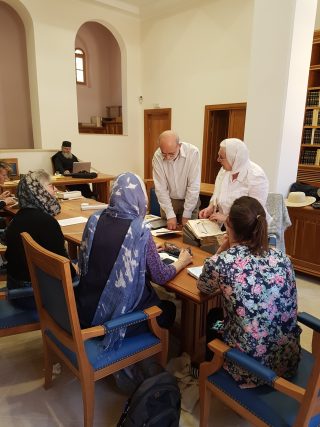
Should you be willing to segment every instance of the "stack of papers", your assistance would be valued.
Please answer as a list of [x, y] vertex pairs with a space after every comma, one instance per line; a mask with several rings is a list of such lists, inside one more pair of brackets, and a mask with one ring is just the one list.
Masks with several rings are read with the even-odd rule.
[[151, 234], [156, 237], [157, 236], [159, 236], [169, 234], [182, 233], [182, 231], [176, 230], [170, 230], [166, 228], [159, 228], [161, 229], [151, 230]]
[[89, 219], [81, 216], [77, 217], [69, 218], [66, 219], [58, 220], [58, 222], [61, 227], [63, 226], [76, 225], [74, 224], [86, 223], [88, 220]]

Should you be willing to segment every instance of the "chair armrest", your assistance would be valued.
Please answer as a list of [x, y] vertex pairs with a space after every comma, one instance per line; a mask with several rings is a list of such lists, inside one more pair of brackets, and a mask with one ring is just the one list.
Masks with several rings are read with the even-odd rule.
[[[214, 352], [214, 357], [211, 362], [201, 364], [200, 375], [202, 374], [205, 378], [213, 373], [216, 369], [212, 370], [212, 363], [216, 357], [223, 357], [233, 362], [259, 377], [268, 383], [277, 390], [293, 398], [298, 401], [302, 401], [305, 394], [305, 389], [290, 382], [282, 377], [278, 377], [276, 373], [251, 357], [246, 354], [228, 346], [218, 339], [216, 339], [208, 344], [209, 348]], [[201, 371], [203, 365], [203, 375]]]
[[161, 314], [162, 310], [156, 306], [153, 306], [143, 311], [139, 311], [123, 315], [115, 319], [106, 322], [102, 325], [95, 326], [81, 330], [82, 339], [85, 340], [93, 338], [100, 336], [103, 336], [112, 331], [133, 325], [151, 319], [155, 318]]
[[225, 359], [229, 360], [249, 371], [269, 384], [272, 385], [277, 377], [277, 375], [274, 371], [267, 367], [263, 365], [252, 357], [249, 356], [245, 353], [233, 348], [225, 353]]
[[298, 321], [314, 330], [315, 331], [319, 333], [320, 333], [320, 320], [317, 318], [307, 313], [303, 312], [297, 314]]
[[148, 318], [147, 314], [146, 314], [142, 311], [136, 311], [138, 312], [129, 313], [121, 316], [115, 319], [110, 320], [104, 323], [103, 325], [105, 328], [107, 333], [126, 327], [146, 321]]

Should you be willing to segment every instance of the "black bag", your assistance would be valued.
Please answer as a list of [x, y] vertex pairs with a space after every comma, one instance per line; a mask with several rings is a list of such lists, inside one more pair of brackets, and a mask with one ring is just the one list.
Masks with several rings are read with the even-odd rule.
[[97, 173], [93, 172], [82, 171], [75, 173], [71, 173], [65, 176], [70, 176], [74, 178], [88, 179], [92, 179], [97, 177]]
[[296, 182], [292, 184], [290, 188], [290, 192], [304, 192], [306, 196], [310, 196], [315, 197], [317, 201], [320, 200], [320, 188], [315, 187], [315, 186], [305, 184], [298, 182]]
[[127, 403], [124, 411], [116, 427], [178, 427], [179, 423], [181, 407], [181, 397], [179, 388], [175, 377], [166, 371], [164, 371], [150, 378], [145, 379], [133, 394]]

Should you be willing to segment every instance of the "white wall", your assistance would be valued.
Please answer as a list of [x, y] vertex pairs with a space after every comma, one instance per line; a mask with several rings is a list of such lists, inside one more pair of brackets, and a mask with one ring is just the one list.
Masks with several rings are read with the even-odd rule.
[[[69, 140], [73, 142], [73, 151], [82, 159], [91, 159], [93, 166], [103, 172], [115, 174], [125, 170], [131, 170], [139, 173], [143, 173], [143, 152], [142, 113], [138, 98], [141, 92], [140, 41], [140, 22], [138, 18], [104, 5], [95, 5], [77, 0], [13, 0], [6, 0], [11, 6], [19, 9], [24, 8], [31, 18], [27, 31], [29, 54], [29, 69], [33, 83], [31, 98], [33, 113], [33, 124], [35, 128], [35, 146], [47, 149], [59, 149], [62, 140]], [[74, 45], [77, 32], [81, 25], [88, 21], [97, 21], [111, 30], [117, 39], [122, 52], [122, 81], [124, 90], [123, 103], [126, 136], [82, 134], [78, 134], [77, 102], [74, 63]]]
[[75, 46], [83, 49], [86, 55], [86, 61], [87, 81], [85, 85], [77, 84], [78, 122], [90, 123], [91, 116], [106, 117], [106, 106], [115, 105], [121, 105], [122, 100], [121, 95], [121, 70], [120, 49], [116, 40], [110, 31], [100, 24], [93, 22], [87, 22], [78, 31], [76, 39]]
[[182, 5], [181, 10], [166, 16], [145, 20], [142, 24], [143, 90], [142, 94], [144, 98], [143, 108], [153, 108], [154, 104], [172, 108], [172, 126], [179, 134], [181, 138], [202, 148], [204, 115], [204, 106], [210, 104], [232, 103], [243, 102], [247, 100], [247, 87], [253, 8], [253, 0], [195, 0]]

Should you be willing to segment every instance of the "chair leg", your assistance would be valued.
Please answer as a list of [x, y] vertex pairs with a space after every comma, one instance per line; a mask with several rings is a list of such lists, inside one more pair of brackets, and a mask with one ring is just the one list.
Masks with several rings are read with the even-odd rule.
[[168, 352], [169, 336], [169, 331], [165, 329], [163, 329], [162, 332], [162, 350], [161, 352], [156, 354], [156, 359], [164, 369], [167, 363]]
[[204, 381], [200, 381], [200, 386], [199, 384], [200, 392], [200, 427], [207, 427], [208, 423], [208, 419], [210, 410], [211, 396], [210, 390], [206, 387], [206, 380]]
[[92, 376], [88, 375], [89, 378], [85, 378], [84, 380], [83, 376], [81, 380], [82, 392], [83, 403], [84, 417], [84, 427], [92, 427], [93, 425], [94, 409], [94, 392], [95, 384]]
[[45, 376], [44, 387], [45, 389], [49, 389], [52, 385], [53, 368], [54, 360], [54, 356], [53, 352], [50, 348], [45, 339], [44, 342], [44, 364]]

